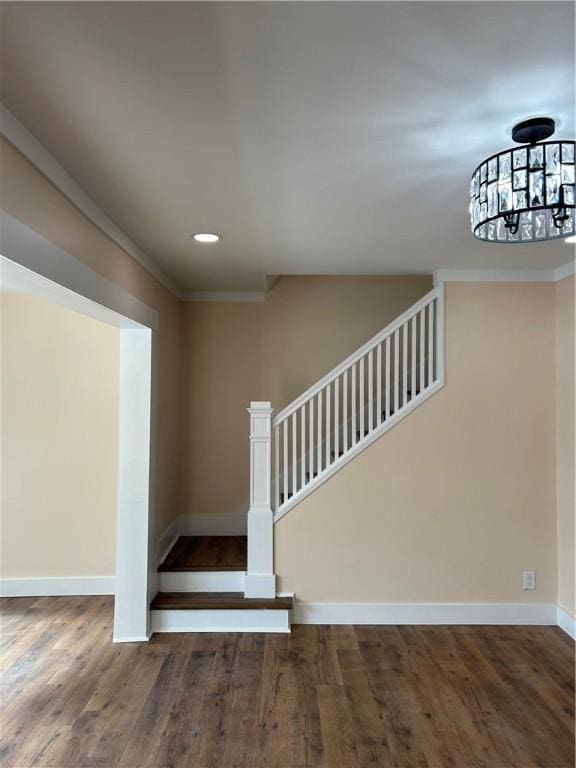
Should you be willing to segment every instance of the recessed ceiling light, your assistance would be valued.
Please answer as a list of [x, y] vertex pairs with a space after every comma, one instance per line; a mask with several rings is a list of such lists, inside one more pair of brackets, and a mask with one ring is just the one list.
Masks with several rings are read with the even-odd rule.
[[197, 233], [193, 235], [193, 239], [198, 242], [203, 243], [213, 243], [217, 242], [221, 239], [220, 235], [213, 233]]
[[576, 235], [573, 235], [565, 239], [565, 242], [569, 244], [576, 244]]

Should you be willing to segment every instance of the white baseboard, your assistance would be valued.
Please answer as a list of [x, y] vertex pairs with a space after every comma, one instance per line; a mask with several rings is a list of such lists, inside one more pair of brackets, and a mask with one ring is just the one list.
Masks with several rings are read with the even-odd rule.
[[0, 579], [0, 597], [31, 597], [54, 596], [70, 596], [111, 595], [115, 594], [115, 580], [113, 576], [93, 576], [89, 577], [58, 577], [36, 578], [6, 578]]
[[246, 535], [247, 531], [247, 505], [246, 508], [228, 513], [214, 514], [205, 514], [183, 515], [179, 517], [179, 525], [180, 535], [218, 535], [222, 536], [231, 535]]
[[158, 565], [161, 564], [173, 546], [180, 534], [180, 517], [176, 517], [163, 533], [157, 543], [156, 548], [156, 560]]
[[290, 629], [290, 611], [270, 609], [263, 610], [237, 609], [227, 610], [151, 610], [151, 628], [153, 632], [248, 632], [271, 633], [288, 633]]
[[423, 604], [353, 603], [309, 603], [295, 602], [293, 623], [307, 624], [414, 625], [465, 625], [469, 624], [552, 625], [557, 624], [557, 613], [556, 606], [552, 604], [510, 603], [499, 603], [485, 604], [481, 603], [461, 604], [452, 603], [440, 604], [433, 603]]
[[[576, 618], [559, 606], [552, 604], [513, 603], [439, 604], [340, 603], [309, 603], [295, 602], [292, 624], [411, 625], [556, 625], [576, 640]], [[245, 611], [231, 610], [227, 611], [151, 611], [152, 632], [216, 632], [221, 631], [244, 632], [290, 632], [289, 611]], [[114, 595], [114, 577], [63, 577], [8, 579], [0, 579], [0, 597], [86, 596]], [[146, 642], [150, 637], [114, 638], [114, 642]]]
[[576, 617], [573, 616], [568, 612], [559, 606], [557, 606], [557, 625], [572, 638], [576, 640]]
[[158, 591], [163, 592], [244, 592], [246, 575], [244, 571], [188, 571], [182, 572], [174, 571], [166, 572], [160, 571], [158, 575]]

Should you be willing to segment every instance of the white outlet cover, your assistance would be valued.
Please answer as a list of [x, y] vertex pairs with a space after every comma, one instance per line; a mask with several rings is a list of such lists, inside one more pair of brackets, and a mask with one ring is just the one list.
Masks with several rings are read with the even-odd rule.
[[536, 575], [535, 571], [523, 571], [523, 590], [536, 590]]

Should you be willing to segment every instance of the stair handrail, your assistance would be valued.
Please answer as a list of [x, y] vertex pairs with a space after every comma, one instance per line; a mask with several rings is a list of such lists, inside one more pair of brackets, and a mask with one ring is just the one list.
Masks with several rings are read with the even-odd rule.
[[340, 363], [316, 382], [278, 413], [272, 420], [272, 426], [275, 428], [336, 379], [384, 340], [391, 335], [425, 307], [440, 296], [440, 287], [435, 287], [384, 328], [377, 333]]

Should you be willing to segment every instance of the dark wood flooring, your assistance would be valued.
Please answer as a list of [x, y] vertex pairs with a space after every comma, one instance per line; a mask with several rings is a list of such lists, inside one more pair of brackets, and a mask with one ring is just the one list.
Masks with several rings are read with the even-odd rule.
[[402, 768], [574, 768], [573, 642], [556, 627], [397, 627], [295, 626], [292, 635], [220, 634], [157, 634], [149, 644], [112, 645], [112, 598], [76, 598], [4, 599], [0, 601], [3, 656], [2, 728], [5, 735], [0, 754], [1, 768], [263, 768], [392, 766]]
[[263, 598], [246, 598], [243, 592], [162, 592], [157, 594], [151, 604], [151, 609], [174, 610], [189, 610], [222, 609], [245, 610], [264, 609], [291, 610], [293, 606], [293, 598], [289, 597]]
[[247, 564], [247, 536], [181, 536], [177, 541], [159, 568], [160, 571], [206, 571], [210, 570], [219, 571], [245, 571]]

